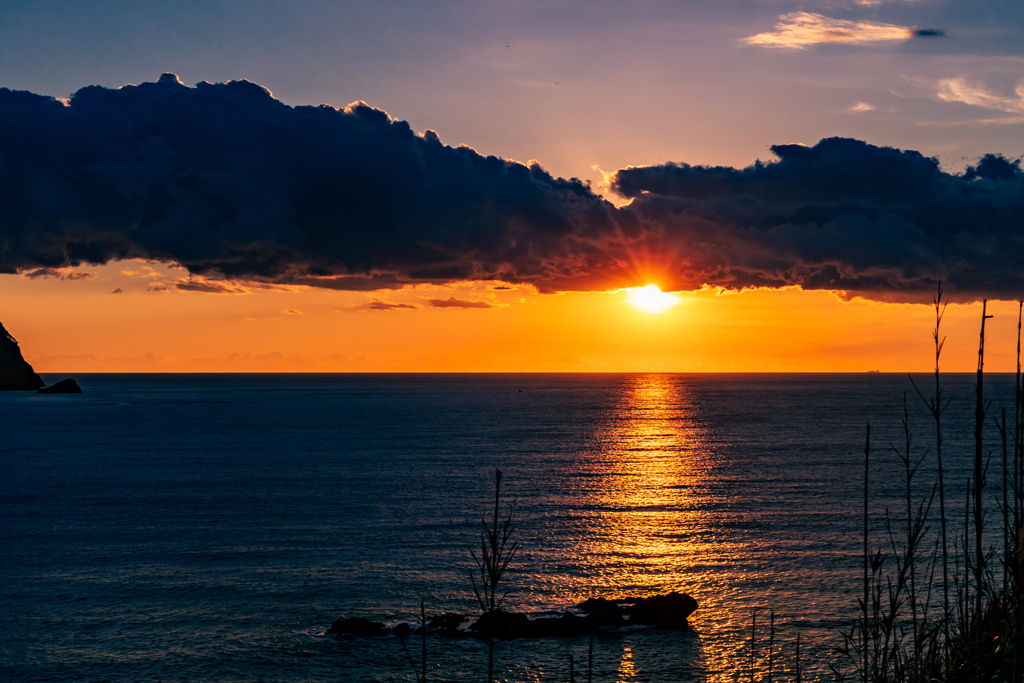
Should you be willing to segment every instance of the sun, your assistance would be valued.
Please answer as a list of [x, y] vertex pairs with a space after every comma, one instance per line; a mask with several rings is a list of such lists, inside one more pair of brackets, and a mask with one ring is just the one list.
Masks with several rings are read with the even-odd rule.
[[664, 293], [655, 285], [651, 285], [626, 289], [626, 299], [629, 304], [641, 311], [653, 314], [663, 313], [681, 302], [680, 298], [670, 293]]

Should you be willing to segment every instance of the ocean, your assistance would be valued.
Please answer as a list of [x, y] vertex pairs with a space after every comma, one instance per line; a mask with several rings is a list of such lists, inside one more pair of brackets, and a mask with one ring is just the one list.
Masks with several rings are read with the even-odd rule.
[[[753, 665], [759, 679], [767, 676], [769, 614], [774, 611], [773, 674], [780, 681], [793, 676], [795, 635], [801, 634], [804, 680], [831, 680], [828, 665], [839, 661], [837, 630], [855, 621], [860, 590], [865, 425], [872, 423], [872, 546], [882, 546], [886, 511], [898, 533], [904, 522], [901, 420], [906, 396], [915, 457], [924, 459], [913, 484], [915, 501], [930, 494], [934, 479], [934, 425], [906, 374], [698, 375], [653, 374], [231, 375], [75, 375], [83, 395], [0, 394], [0, 681], [414, 681], [420, 638], [355, 638], [324, 635], [333, 620], [356, 615], [389, 624], [417, 621], [421, 599], [428, 613], [479, 613], [470, 582], [470, 547], [479, 543], [480, 520], [493, 510], [494, 469], [503, 470], [502, 510], [511, 510], [519, 550], [504, 581], [506, 609], [537, 615], [559, 615], [587, 597], [644, 596], [678, 589], [700, 603], [687, 632], [637, 628], [599, 632], [593, 639], [593, 682], [750, 680], [752, 615], [757, 610]], [[944, 389], [953, 399], [943, 424], [947, 512], [963, 530], [965, 485], [973, 462], [974, 375], [943, 375]], [[571, 654], [579, 681], [586, 674], [589, 637], [498, 642], [495, 659], [501, 681], [568, 681]], [[476, 640], [427, 638], [431, 681], [482, 681], [486, 678], [487, 644]], [[988, 374], [985, 382], [991, 417], [1013, 411], [1013, 375]], [[991, 418], [985, 440], [992, 459], [985, 495], [995, 516], [1003, 448]], [[931, 396], [933, 377], [914, 376], [925, 395]]]

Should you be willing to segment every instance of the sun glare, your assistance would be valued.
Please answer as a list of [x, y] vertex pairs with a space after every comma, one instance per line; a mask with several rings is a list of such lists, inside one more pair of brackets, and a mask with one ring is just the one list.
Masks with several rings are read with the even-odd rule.
[[658, 314], [666, 311], [681, 302], [680, 298], [670, 293], [661, 292], [657, 285], [652, 285], [627, 289], [626, 299], [629, 304], [641, 311], [653, 314]]

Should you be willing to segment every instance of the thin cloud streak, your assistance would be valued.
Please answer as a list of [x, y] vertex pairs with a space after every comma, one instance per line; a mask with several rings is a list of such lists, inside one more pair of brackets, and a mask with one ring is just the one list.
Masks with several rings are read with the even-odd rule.
[[910, 27], [876, 22], [834, 19], [817, 13], [796, 12], [781, 16], [773, 31], [758, 34], [740, 40], [745, 44], [771, 48], [803, 49], [809, 46], [824, 43], [855, 44], [866, 44], [907, 40], [919, 35], [939, 35], [936, 29], [928, 29], [921, 33]]
[[982, 84], [974, 83], [963, 77], [939, 80], [936, 95], [941, 101], [961, 103], [982, 108], [1016, 114], [1024, 114], [1024, 80], [1018, 83], [1015, 89], [1015, 97], [1010, 97], [993, 93]]
[[410, 304], [388, 302], [382, 300], [374, 299], [364, 306], [366, 309], [373, 310], [387, 311], [407, 309], [416, 310], [420, 308], [419, 306]]
[[427, 304], [432, 307], [437, 308], [452, 308], [477, 309], [494, 308], [494, 305], [483, 301], [475, 301], [463, 300], [452, 297], [446, 299], [428, 299]]

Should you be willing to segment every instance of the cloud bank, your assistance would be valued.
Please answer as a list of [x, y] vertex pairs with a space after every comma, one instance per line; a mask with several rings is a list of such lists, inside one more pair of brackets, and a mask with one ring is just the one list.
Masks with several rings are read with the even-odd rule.
[[809, 289], [839, 290], [877, 300], [902, 301], [926, 300], [940, 277], [957, 301], [984, 297], [1014, 299], [1024, 296], [1024, 178], [1019, 161], [989, 154], [962, 176], [943, 172], [937, 161], [915, 152], [878, 147], [852, 139], [830, 138], [812, 147], [779, 144], [770, 148], [779, 160], [742, 169], [671, 164], [622, 170], [616, 174], [612, 189], [635, 200], [629, 208], [660, 244], [675, 246], [675, 283], [684, 287], [701, 282], [734, 288], [797, 285]]
[[0, 213], [3, 217], [0, 268], [2, 272], [135, 257], [177, 262], [193, 273], [344, 289], [370, 290], [416, 282], [443, 282], [462, 279], [504, 279], [545, 284], [572, 277], [572, 263], [601, 240], [618, 234], [611, 206], [580, 181], [554, 178], [537, 165], [527, 165], [444, 145], [432, 131], [419, 137], [406, 123], [359, 102], [346, 108], [285, 106], [261, 86], [245, 81], [185, 87], [170, 73], [158, 81], [114, 90], [91, 85], [76, 92], [67, 103], [26, 92], [0, 91]]
[[[777, 159], [740, 169], [676, 164], [623, 169], [609, 175], [612, 189], [633, 202], [617, 209], [578, 180], [555, 178], [541, 168], [442, 144], [435, 133], [416, 134], [408, 124], [360, 102], [344, 108], [286, 106], [259, 85], [244, 81], [186, 87], [170, 74], [156, 82], [112, 90], [92, 85], [77, 92], [67, 101], [0, 88], [0, 273], [65, 274], [80, 265], [135, 257], [181, 264], [191, 277], [152, 289], [234, 294], [247, 288], [302, 286], [361, 291], [395, 290], [409, 284], [491, 280], [534, 285], [541, 291], [600, 290], [656, 283], [664, 290], [791, 286], [844, 291], [880, 300], [927, 300], [940, 277], [955, 299], [1024, 297], [1024, 178], [1018, 162], [990, 154], [963, 174], [948, 174], [927, 156], [848, 139], [828, 138], [811, 147], [781, 144], [771, 148]], [[430, 307], [485, 307], [488, 303], [437, 298]]]

